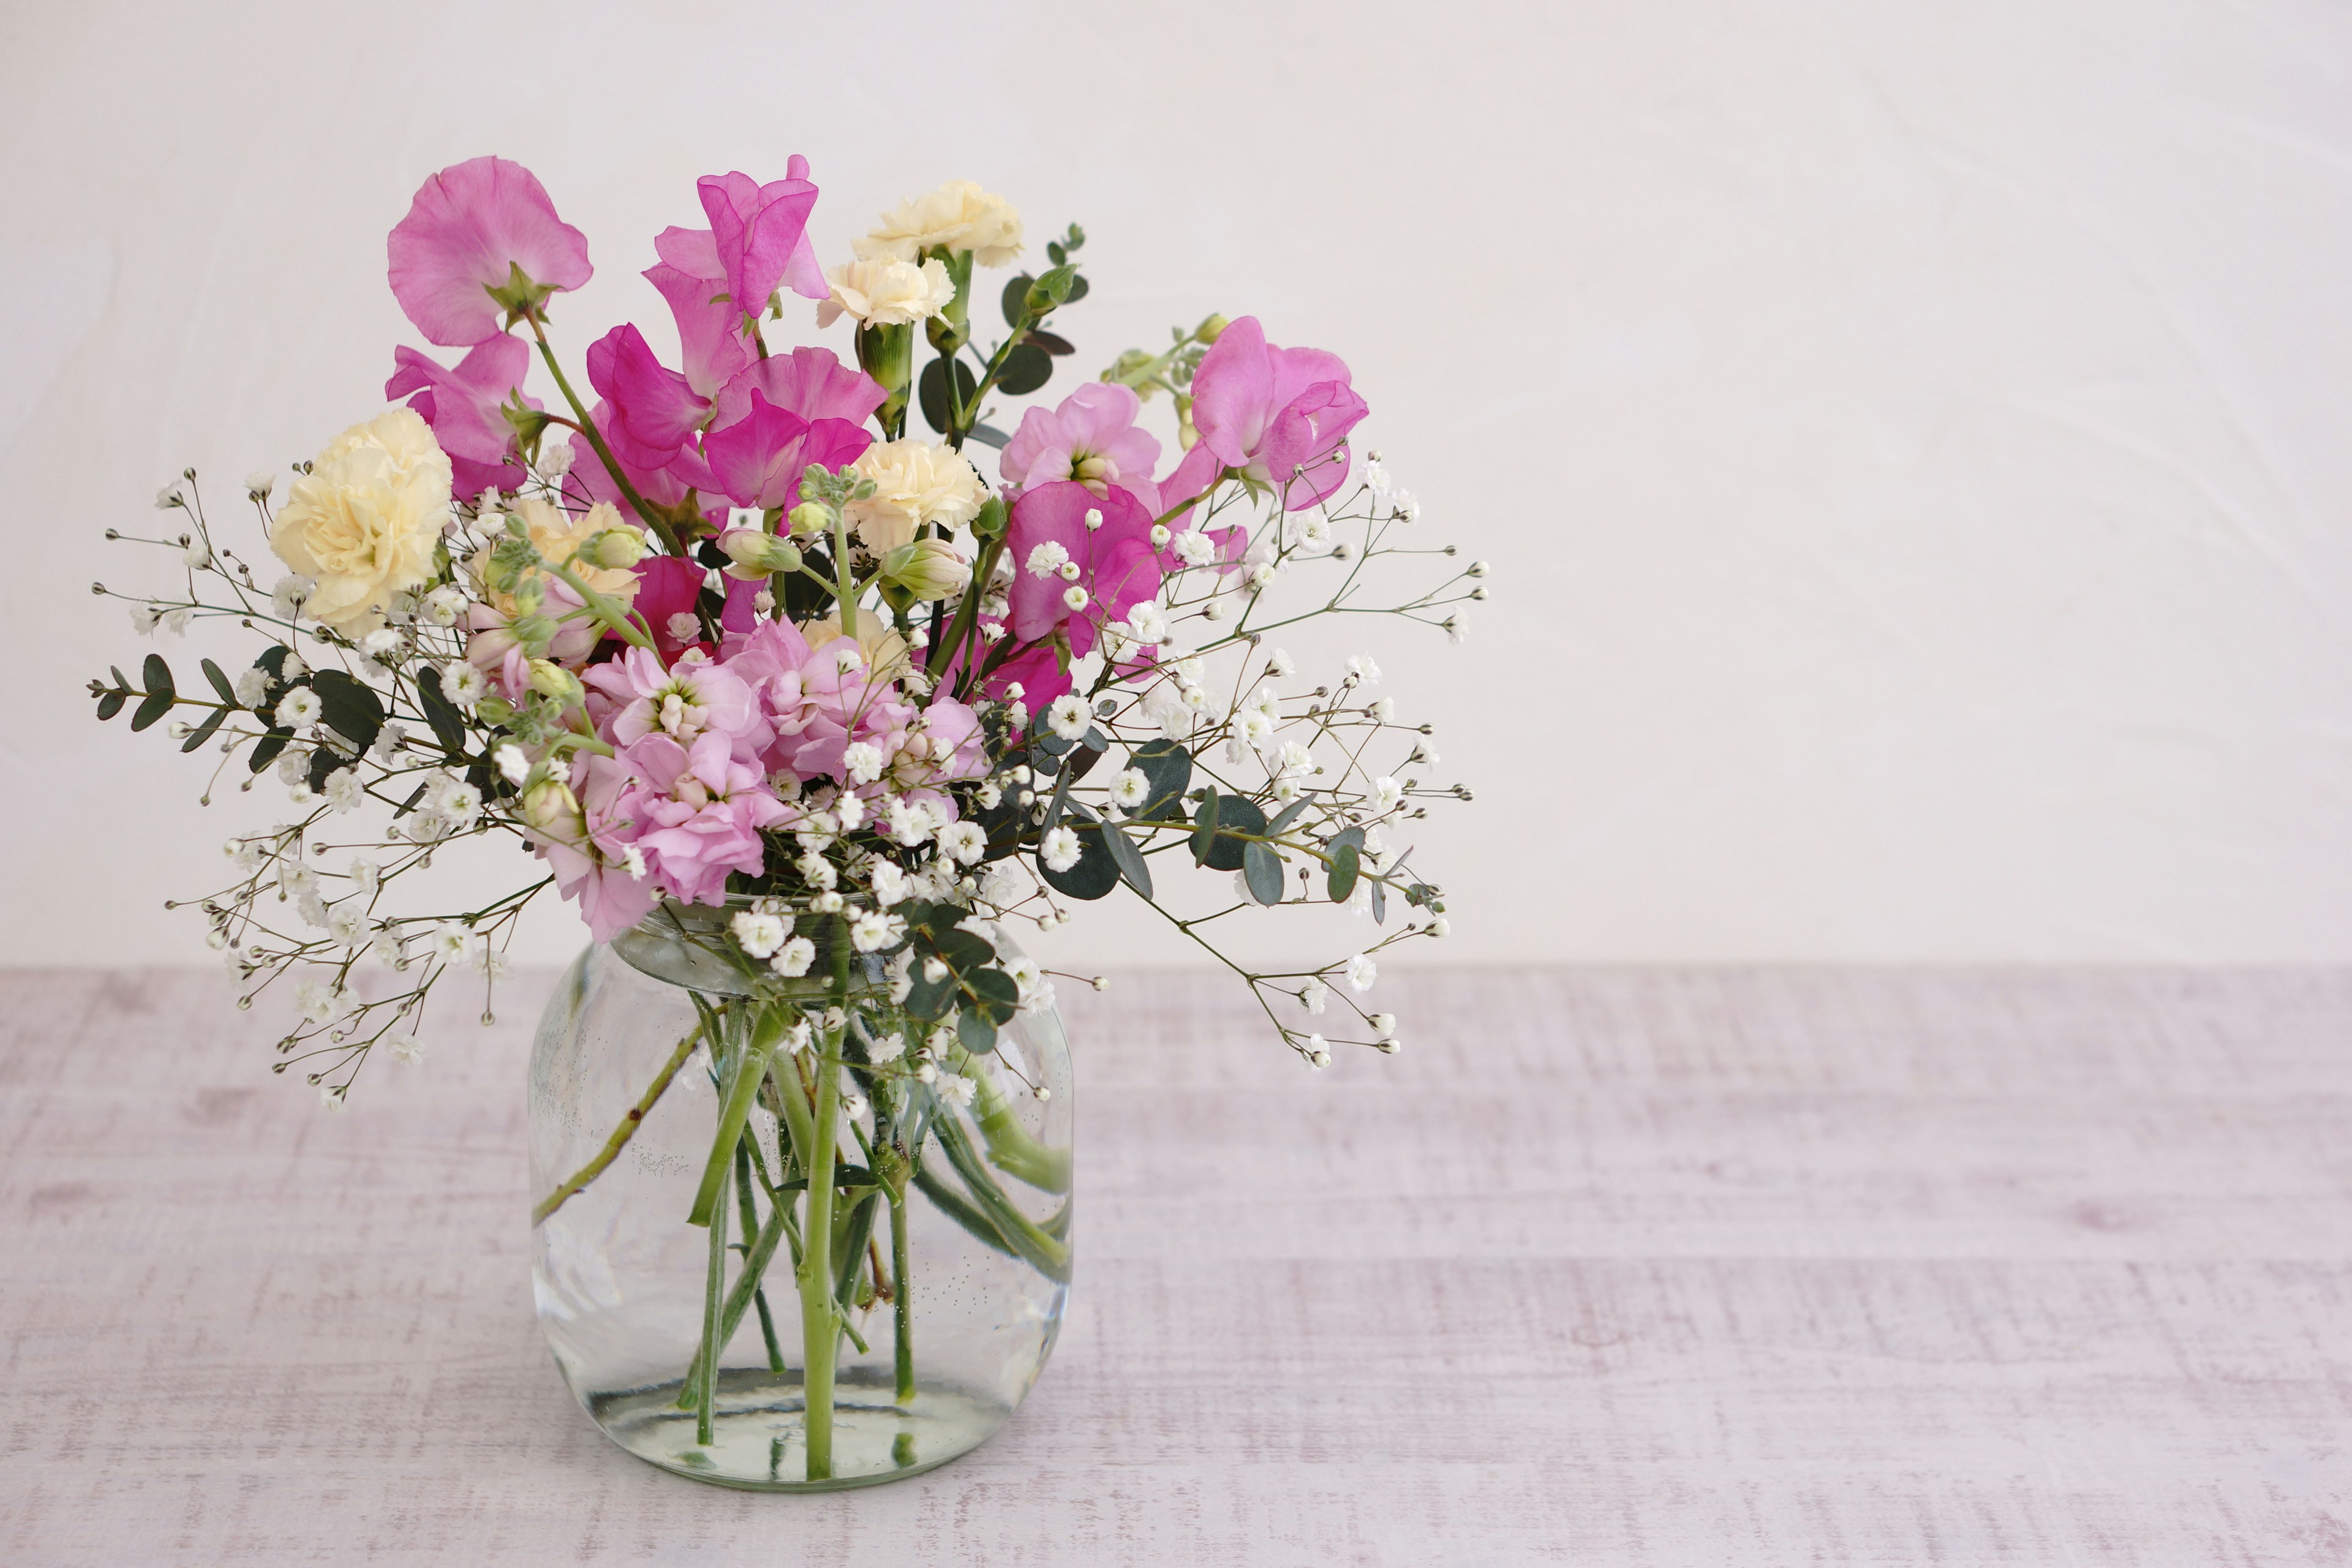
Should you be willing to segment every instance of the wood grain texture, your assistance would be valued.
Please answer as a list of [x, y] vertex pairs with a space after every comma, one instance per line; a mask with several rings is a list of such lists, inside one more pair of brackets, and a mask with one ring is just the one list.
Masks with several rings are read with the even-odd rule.
[[661, 1475], [606, 1443], [562, 1390], [530, 1318], [520, 1099], [524, 1049], [544, 976], [509, 987], [498, 1026], [444, 1029], [424, 1068], [373, 1072], [345, 1117], [267, 1071], [269, 1030], [202, 973], [16, 973], [0, 978], [1, 1560], [10, 1563], [413, 1563], [1367, 1564], [2352, 1564], [2352, 974], [2268, 973], [1505, 972], [1392, 976], [1380, 993], [1411, 1031], [1404, 1055], [1297, 1069], [1213, 977], [1153, 973], [1066, 1000], [1080, 1075], [1080, 1272], [1063, 1345], [1031, 1403], [994, 1441], [945, 1470], [878, 1490], [820, 1499], [745, 1497]]

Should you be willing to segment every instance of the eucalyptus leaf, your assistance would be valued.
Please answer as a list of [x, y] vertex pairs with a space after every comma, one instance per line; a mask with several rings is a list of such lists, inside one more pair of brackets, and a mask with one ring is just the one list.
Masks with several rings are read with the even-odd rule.
[[1283, 872], [1280, 859], [1270, 845], [1260, 842], [1250, 842], [1244, 847], [1243, 869], [1246, 885], [1253, 899], [1261, 905], [1274, 905], [1281, 900], [1283, 890]]
[[462, 752], [466, 739], [466, 727], [461, 715], [444, 692], [438, 670], [430, 666], [420, 670], [415, 679], [423, 712], [436, 739], [451, 752]]
[[1018, 396], [1037, 391], [1052, 378], [1053, 361], [1045, 352], [1025, 342], [1016, 346], [1005, 356], [997, 384], [1008, 395]]
[[110, 691], [98, 700], [96, 717], [101, 721], [110, 720], [121, 710], [128, 698], [122, 691]]
[[934, 431], [944, 433], [949, 431], [951, 416], [948, 394], [948, 365], [953, 364], [957, 405], [969, 408], [976, 390], [976, 380], [970, 367], [961, 359], [936, 358], [926, 365], [919, 380], [919, 399], [925, 420]]
[[1148, 865], [1140, 852], [1118, 825], [1106, 823], [1099, 829], [1104, 842], [1122, 876], [1146, 900], [1153, 898], [1153, 887]]
[[216, 664], [207, 657], [200, 661], [200, 668], [210, 683], [224, 702], [232, 706], [241, 706], [237, 702], [233, 686]]
[[1202, 863], [1213, 869], [1231, 871], [1243, 869], [1246, 841], [1231, 835], [1264, 836], [1267, 823], [1262, 809], [1250, 798], [1235, 795], [1220, 795], [1216, 826]]
[[215, 710], [185, 740], [181, 748], [184, 753], [194, 752], [213, 737], [234, 709], [225, 706]]
[[1080, 849], [1079, 858], [1067, 871], [1055, 871], [1048, 868], [1041, 847], [1037, 862], [1042, 878], [1051, 886], [1074, 900], [1091, 900], [1103, 898], [1117, 887], [1121, 878], [1118, 867], [1103, 838], [1101, 826], [1089, 820], [1077, 820], [1080, 808], [1072, 808], [1072, 820], [1066, 824], [1076, 833]]
[[1349, 843], [1340, 845], [1333, 854], [1327, 874], [1327, 889], [1329, 899], [1334, 902], [1344, 902], [1350, 895], [1359, 878], [1360, 853], [1356, 845]]

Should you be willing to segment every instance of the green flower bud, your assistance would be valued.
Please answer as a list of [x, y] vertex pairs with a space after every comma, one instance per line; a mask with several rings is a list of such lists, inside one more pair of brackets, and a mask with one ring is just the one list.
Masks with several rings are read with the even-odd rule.
[[532, 614], [520, 616], [512, 622], [509, 628], [517, 642], [528, 652], [544, 653], [561, 628], [556, 621], [542, 614]]
[[1204, 344], [1213, 344], [1229, 324], [1228, 319], [1220, 314], [1211, 314], [1194, 330], [1193, 338]]
[[528, 790], [523, 796], [520, 812], [526, 824], [549, 837], [562, 840], [574, 840], [584, 836], [584, 820], [579, 802], [562, 781], [549, 777]]
[[823, 534], [830, 529], [833, 516], [830, 509], [818, 502], [803, 502], [791, 510], [787, 515], [790, 535], [796, 539]]
[[729, 574], [742, 580], [763, 578], [774, 573], [797, 570], [803, 562], [800, 550], [789, 541], [773, 536], [755, 529], [734, 529], [721, 534], [717, 542], [733, 564], [727, 568]]
[[608, 569], [625, 569], [633, 566], [647, 553], [644, 532], [636, 529], [624, 526], [604, 530], [593, 535], [583, 552], [597, 566]]
[[568, 669], [543, 657], [531, 658], [530, 662], [530, 682], [532, 689], [560, 701], [568, 708], [584, 701], [584, 689], [578, 678]]
[[919, 601], [943, 598], [961, 591], [971, 582], [971, 565], [944, 541], [926, 538], [894, 549], [885, 556], [880, 574], [886, 584], [897, 586]]

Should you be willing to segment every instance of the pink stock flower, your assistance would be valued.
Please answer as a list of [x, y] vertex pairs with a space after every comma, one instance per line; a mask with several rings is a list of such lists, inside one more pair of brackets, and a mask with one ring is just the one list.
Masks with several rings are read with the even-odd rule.
[[601, 735], [624, 748], [651, 734], [665, 734], [679, 743], [692, 742], [708, 734], [720, 737], [734, 753], [748, 759], [757, 754], [771, 738], [751, 690], [740, 678], [698, 649], [688, 651], [667, 667], [656, 652], [632, 646], [612, 659], [585, 670], [583, 682], [610, 702], [595, 716]]
[[484, 155], [432, 174], [420, 187], [405, 217], [391, 232], [388, 239], [389, 281], [401, 308], [430, 342], [447, 346], [471, 346], [500, 334], [508, 304], [491, 292], [509, 290], [515, 268], [538, 290], [578, 289], [593, 276], [583, 235], [559, 219], [544, 189], [526, 168], [503, 159]]
[[[1081, 658], [1094, 648], [1100, 625], [1123, 618], [1133, 605], [1158, 595], [1161, 567], [1149, 539], [1153, 517], [1128, 490], [1115, 488], [1099, 499], [1080, 483], [1057, 480], [1026, 490], [1013, 504], [1007, 540], [1007, 554], [1016, 573], [1008, 595], [1012, 634], [1023, 642], [1037, 642], [1066, 621], [1072, 655]], [[1080, 572], [1074, 584], [1053, 569], [1060, 562], [1076, 562]], [[1085, 590], [1085, 607], [1074, 611], [1067, 599], [1073, 586]], [[1091, 527], [1088, 513], [1099, 520]]]
[[623, 323], [590, 346], [584, 357], [591, 385], [610, 406], [610, 416], [599, 422], [599, 428], [617, 458], [625, 464], [658, 470], [674, 463], [712, 413], [712, 399], [697, 394], [686, 376], [662, 365], [636, 326]]
[[730, 872], [757, 875], [765, 864], [765, 845], [759, 830], [794, 815], [767, 786], [759, 767], [735, 758], [727, 735], [709, 731], [685, 747], [667, 733], [652, 732], [623, 749], [622, 755], [646, 786], [631, 804], [646, 824], [635, 841], [660, 889], [688, 903], [722, 904]]
[[1134, 425], [1141, 407], [1138, 394], [1123, 384], [1095, 383], [1080, 387], [1052, 411], [1032, 406], [1000, 457], [999, 471], [1006, 483], [1021, 486], [1075, 479], [1100, 499], [1113, 485], [1129, 490], [1155, 516], [1161, 510], [1159, 492], [1151, 477], [1160, 456], [1158, 439]]
[[777, 754], [783, 766], [799, 778], [844, 777], [846, 748], [856, 741], [868, 742], [887, 759], [895, 747], [889, 736], [906, 728], [914, 712], [888, 681], [874, 679], [861, 650], [851, 639], [839, 638], [815, 650], [802, 666], [798, 710], [776, 714]]
[[517, 395], [530, 408], [541, 408], [540, 401], [519, 392], [530, 361], [530, 345], [511, 336], [497, 335], [476, 345], [450, 370], [421, 352], [404, 346], [395, 347], [395, 371], [384, 387], [387, 400], [413, 393], [408, 404], [432, 426], [436, 440], [452, 462], [454, 494], [469, 499], [492, 487], [509, 491], [521, 486], [526, 475], [519, 458], [515, 431], [504, 416], [501, 406]]
[[633, 877], [626, 855], [646, 824], [636, 813], [637, 800], [646, 785], [626, 761], [585, 752], [575, 755], [568, 783], [583, 809], [583, 837], [573, 843], [535, 829], [527, 833], [554, 874], [560, 895], [578, 901], [593, 942], [605, 942], [637, 923], [651, 910], [659, 889], [644, 868]]
[[1341, 486], [1350, 464], [1345, 437], [1368, 413], [1368, 405], [1352, 391], [1345, 362], [1322, 350], [1281, 348], [1266, 343], [1257, 320], [1245, 316], [1231, 322], [1204, 356], [1194, 375], [1192, 417], [1201, 439], [1163, 489], [1175, 500], [1199, 494], [1213, 479], [1212, 460], [1279, 489], [1286, 510], [1317, 504]]

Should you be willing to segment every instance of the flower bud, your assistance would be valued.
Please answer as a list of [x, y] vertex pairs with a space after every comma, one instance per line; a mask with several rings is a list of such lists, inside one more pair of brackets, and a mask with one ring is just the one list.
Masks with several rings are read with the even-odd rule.
[[731, 529], [719, 535], [717, 543], [733, 564], [727, 568], [729, 575], [746, 581], [761, 579], [773, 573], [796, 570], [802, 563], [801, 551], [789, 541], [768, 534], [760, 529]]
[[1204, 344], [1213, 344], [1229, 324], [1228, 319], [1220, 314], [1213, 314], [1203, 320], [1195, 330], [1193, 335], [1196, 340]]
[[885, 555], [881, 574], [885, 583], [902, 588], [918, 600], [940, 599], [961, 591], [971, 582], [971, 565], [944, 541], [931, 537], [897, 547]]
[[525, 793], [521, 805], [521, 814], [528, 826], [558, 839], [577, 839], [584, 835], [584, 819], [577, 799], [562, 780], [549, 777]]
[[534, 649], [544, 651], [562, 629], [556, 621], [545, 615], [532, 614], [520, 616], [511, 622], [508, 629], [517, 643], [528, 651]]
[[824, 533], [832, 524], [831, 510], [819, 502], [804, 502], [793, 508], [787, 515], [790, 536], [798, 539]]
[[609, 569], [625, 569], [632, 567], [646, 554], [645, 536], [641, 531], [625, 526], [603, 530], [592, 537], [584, 552], [598, 567]]
[[534, 690], [561, 701], [568, 708], [584, 701], [584, 688], [577, 677], [571, 671], [545, 658], [532, 658], [530, 662], [530, 684]]

